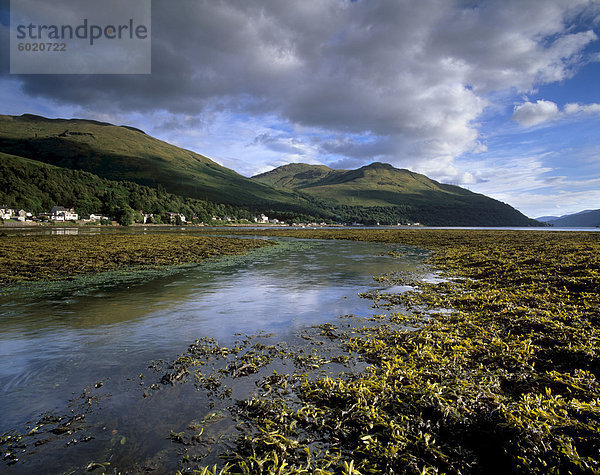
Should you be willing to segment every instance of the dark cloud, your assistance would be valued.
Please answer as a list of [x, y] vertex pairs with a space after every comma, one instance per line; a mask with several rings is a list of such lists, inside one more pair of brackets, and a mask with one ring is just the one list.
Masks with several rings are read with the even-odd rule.
[[[474, 122], [487, 105], [487, 92], [513, 88], [524, 92], [540, 83], [561, 80], [571, 74], [584, 47], [597, 38], [588, 28], [576, 32], [568, 22], [591, 5], [579, 0], [548, 0], [541, 9], [538, 1], [502, 0], [476, 2], [450, 2], [446, 0], [398, 1], [373, 0], [353, 2], [342, 0], [305, 0], [292, 2], [275, 0], [177, 0], [152, 0], [152, 75], [57, 76], [35, 75], [18, 77], [26, 94], [105, 113], [150, 113], [158, 111], [184, 116], [198, 116], [219, 110], [271, 118], [325, 133], [327, 138], [317, 140], [320, 151], [352, 159], [379, 157], [398, 162], [409, 156], [413, 160], [449, 160], [477, 146], [478, 133]], [[283, 153], [303, 153], [304, 145], [284, 136], [260, 144]], [[344, 134], [365, 136], [364, 142], [340, 139]], [[178, 125], [165, 123], [171, 131]]]

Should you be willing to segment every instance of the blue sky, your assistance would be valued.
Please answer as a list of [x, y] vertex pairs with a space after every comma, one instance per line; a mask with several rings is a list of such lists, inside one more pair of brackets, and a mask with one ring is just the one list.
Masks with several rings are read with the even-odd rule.
[[[83, 117], [136, 126], [159, 138], [203, 154], [247, 177], [290, 162], [324, 164], [338, 168], [355, 168], [378, 160], [423, 173], [441, 182], [457, 184], [511, 204], [529, 216], [560, 215], [600, 207], [600, 0], [506, 0], [472, 1], [307, 0], [297, 1], [269, 0], [179, 0], [175, 10], [169, 0], [152, 1], [152, 75], [9, 75], [7, 48], [3, 48], [1, 60], [0, 114], [36, 113], [49, 117]], [[3, 1], [0, 41], [8, 43], [7, 4]]]

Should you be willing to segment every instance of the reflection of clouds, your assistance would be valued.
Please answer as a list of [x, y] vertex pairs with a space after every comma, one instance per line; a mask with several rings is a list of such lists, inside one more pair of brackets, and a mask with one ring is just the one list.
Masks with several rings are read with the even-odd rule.
[[[280, 340], [290, 339], [301, 328], [337, 319], [344, 314], [370, 315], [372, 301], [358, 298], [358, 293], [374, 287], [372, 275], [413, 269], [420, 258], [413, 256], [394, 260], [384, 254], [398, 246], [330, 241], [304, 247], [253, 255], [248, 261], [231, 260], [231, 264], [217, 262], [189, 270], [183, 273], [137, 285], [104, 288], [84, 296], [65, 295], [52, 301], [15, 302], [9, 309], [0, 307], [0, 407], [9, 409], [13, 423], [21, 417], [24, 422], [46, 409], [67, 400], [71, 393], [108, 376], [128, 375], [123, 378], [145, 371], [150, 361], [163, 358], [167, 360], [186, 351], [187, 346], [196, 339], [209, 336], [228, 346], [241, 336], [235, 334], [255, 334], [262, 331], [275, 333]], [[11, 421], [2, 420], [0, 426], [10, 425]]]
[[225, 341], [230, 340], [233, 332], [254, 333], [261, 330], [287, 332], [291, 329], [332, 319], [341, 313], [347, 313], [360, 311], [368, 312], [371, 304], [358, 298], [356, 287], [322, 285], [314, 275], [312, 279], [281, 279], [279, 273], [257, 276], [250, 274], [234, 276], [233, 280], [216, 292], [199, 292], [187, 299], [185, 303], [171, 311], [167, 319], [183, 319], [188, 330], [208, 333], [209, 335]]
[[[233, 333], [254, 333], [262, 330], [285, 334], [298, 328], [323, 322], [347, 313], [370, 314], [371, 302], [359, 298], [358, 293], [363, 289], [372, 285], [372, 276], [386, 272], [412, 269], [419, 258], [415, 256], [404, 259], [391, 259], [384, 253], [390, 250], [390, 246], [364, 243], [325, 242], [313, 244], [309, 250], [287, 252], [278, 258], [278, 254], [271, 255], [267, 258], [255, 261], [249, 266], [236, 270], [223, 270], [195, 286], [193, 292], [188, 293], [183, 300], [165, 315], [158, 313], [152, 318], [164, 321], [164, 325], [181, 326], [187, 329], [180, 335], [191, 334], [212, 336], [223, 342], [231, 341]], [[174, 339], [178, 331], [170, 328], [169, 333]]]

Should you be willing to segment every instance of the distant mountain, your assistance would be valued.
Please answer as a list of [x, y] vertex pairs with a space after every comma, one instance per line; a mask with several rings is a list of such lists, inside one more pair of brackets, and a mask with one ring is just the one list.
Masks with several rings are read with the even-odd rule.
[[135, 128], [88, 120], [74, 119], [50, 119], [33, 115], [26, 114], [21, 116], [0, 116], [0, 151], [9, 154], [39, 161], [64, 168], [87, 171], [106, 179], [131, 181], [143, 185], [155, 187], [161, 184], [167, 191], [183, 196], [221, 203], [262, 208], [310, 210], [315, 207], [309, 200], [295, 192], [288, 190], [275, 190], [271, 187], [249, 179], [227, 168], [221, 166], [206, 157], [156, 139]]
[[290, 164], [253, 177], [256, 181], [273, 186], [302, 192], [329, 203], [354, 207], [392, 207], [402, 211], [406, 220], [417, 221], [425, 224], [458, 225], [530, 226], [539, 224], [508, 205], [482, 195], [471, 192], [458, 186], [442, 184], [423, 175], [404, 169], [398, 169], [389, 164], [376, 162], [355, 170], [335, 170], [322, 165]]
[[546, 223], [560, 218], [556, 216], [543, 216], [535, 218], [537, 221], [544, 222]]
[[[593, 227], [600, 226], [600, 209], [598, 210], [585, 210], [580, 212], [559, 217], [547, 217], [553, 219], [543, 220], [554, 227]], [[538, 218], [538, 220], [542, 220], [542, 218]]]

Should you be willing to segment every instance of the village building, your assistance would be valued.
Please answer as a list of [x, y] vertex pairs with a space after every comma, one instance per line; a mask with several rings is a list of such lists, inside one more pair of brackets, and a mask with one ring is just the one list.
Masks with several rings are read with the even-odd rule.
[[254, 220], [257, 223], [267, 223], [269, 222], [269, 218], [266, 215], [262, 214], [258, 217], [255, 217]]
[[176, 213], [171, 212], [167, 213], [171, 222], [171, 223], [175, 223], [177, 220], [178, 217], [182, 223], [186, 223], [186, 216], [181, 213]]
[[0, 219], [7, 220], [8, 220], [12, 219], [16, 211], [6, 206], [2, 206], [1, 208], [0, 206]]
[[26, 210], [20, 209], [16, 215], [16, 219], [19, 221], [23, 222], [27, 220], [31, 220], [33, 215], [29, 212], [24, 211]]
[[78, 220], [79, 218], [78, 214], [74, 212], [74, 208], [67, 208], [60, 206], [54, 206], [51, 210], [50, 215], [50, 219], [54, 221], [63, 221]]
[[95, 222], [105, 220], [112, 220], [111, 218], [105, 215], [98, 213], [91, 213], [90, 215], [82, 216], [81, 217], [82, 220], [87, 221]]

